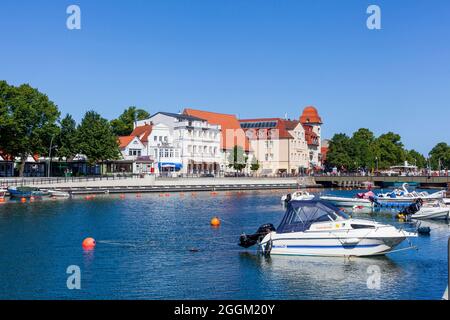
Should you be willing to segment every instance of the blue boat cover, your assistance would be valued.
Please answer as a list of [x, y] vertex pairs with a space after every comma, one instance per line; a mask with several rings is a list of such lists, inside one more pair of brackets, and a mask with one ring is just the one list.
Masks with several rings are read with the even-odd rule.
[[345, 213], [333, 205], [323, 201], [317, 200], [313, 200], [309, 201], [293, 201], [289, 202], [286, 213], [277, 229], [277, 233], [302, 232], [309, 229], [312, 223], [324, 221], [333, 221], [340, 217], [346, 219], [350, 218]]

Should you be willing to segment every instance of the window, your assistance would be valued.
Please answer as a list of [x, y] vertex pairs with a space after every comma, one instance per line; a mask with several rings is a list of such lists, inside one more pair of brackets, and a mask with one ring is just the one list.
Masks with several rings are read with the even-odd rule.
[[168, 137], [166, 135], [164, 138], [164, 142], [168, 143], [166, 142], [168, 142]]
[[158, 138], [157, 136], [154, 136], [154, 141], [156, 142]]

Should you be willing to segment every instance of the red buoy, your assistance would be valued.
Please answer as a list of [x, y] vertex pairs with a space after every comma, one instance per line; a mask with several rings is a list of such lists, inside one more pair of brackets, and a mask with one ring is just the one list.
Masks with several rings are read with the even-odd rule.
[[96, 242], [94, 238], [89, 237], [85, 239], [84, 239], [82, 243], [82, 245], [83, 249], [88, 250], [92, 250], [96, 246]]

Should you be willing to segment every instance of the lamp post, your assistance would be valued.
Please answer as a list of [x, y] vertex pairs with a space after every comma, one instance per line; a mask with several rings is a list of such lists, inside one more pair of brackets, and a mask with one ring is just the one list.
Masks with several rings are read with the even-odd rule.
[[47, 176], [50, 177], [51, 169], [51, 151], [53, 147], [52, 145], [54, 137], [53, 135], [50, 142], [49, 153], [49, 159], [48, 172]]

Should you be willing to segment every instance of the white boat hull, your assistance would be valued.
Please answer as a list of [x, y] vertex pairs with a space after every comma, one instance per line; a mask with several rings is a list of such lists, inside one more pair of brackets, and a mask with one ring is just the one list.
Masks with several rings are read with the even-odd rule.
[[422, 219], [441, 220], [445, 220], [449, 219], [450, 212], [450, 208], [422, 208], [421, 210], [411, 216], [412, 219]]
[[370, 200], [366, 199], [351, 198], [335, 197], [325, 196], [320, 197], [320, 199], [324, 201], [327, 201], [338, 207], [349, 207], [354, 208], [352, 207], [358, 206], [370, 208], [374, 205], [373, 204]]
[[314, 256], [369, 256], [382, 255], [390, 251], [408, 237], [414, 237], [417, 235], [398, 230], [392, 226], [385, 226], [373, 229], [360, 229], [336, 231], [331, 232], [319, 231], [314, 231], [298, 232], [278, 234], [275, 232], [268, 234], [261, 243], [261, 250], [265, 251], [267, 243], [271, 242], [271, 255], [291, 255]]

